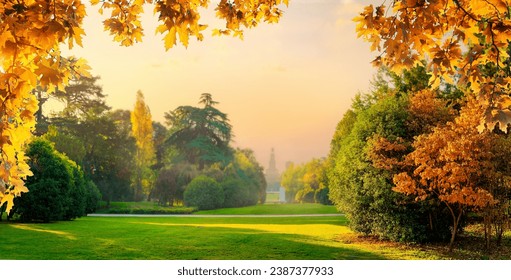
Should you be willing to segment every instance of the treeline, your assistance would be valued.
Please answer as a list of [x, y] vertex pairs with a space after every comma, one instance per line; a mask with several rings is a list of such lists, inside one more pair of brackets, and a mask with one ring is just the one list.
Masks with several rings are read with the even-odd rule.
[[[220, 207], [236, 207], [256, 204], [265, 200], [266, 185], [262, 167], [255, 158], [251, 150], [231, 147], [231, 126], [226, 114], [217, 109], [211, 94], [203, 94], [199, 100], [200, 106], [181, 106], [165, 114], [166, 124], [154, 122], [141, 92], [137, 93], [137, 100], [133, 110], [113, 110], [106, 103], [98, 77], [82, 78], [70, 82], [64, 91], [48, 96], [40, 89], [35, 93], [42, 106], [50, 97], [59, 101], [65, 106], [62, 111], [50, 115], [40, 110], [37, 115], [36, 139], [26, 152], [31, 159], [31, 168], [35, 170], [34, 175], [27, 180], [28, 193], [19, 197], [10, 216], [28, 220], [48, 221], [75, 218], [95, 210], [101, 197], [108, 205], [109, 201], [132, 201], [151, 200], [167, 206], [185, 205], [205, 209]], [[33, 208], [35, 212], [43, 212], [44, 202], [28, 198], [39, 192], [44, 196], [51, 196], [51, 200], [63, 202], [82, 195], [70, 194], [79, 189], [78, 193], [92, 193], [87, 199], [85, 211], [81, 211], [83, 202], [72, 201], [81, 205], [77, 213], [68, 213], [74, 206], [60, 206], [52, 208], [50, 216], [27, 215], [26, 209]], [[212, 179], [218, 187], [217, 195], [210, 199], [216, 203], [205, 205], [198, 197], [207, 194], [186, 189], [204, 178]], [[62, 175], [63, 180], [57, 183], [37, 175], [37, 170], [50, 170], [50, 164], [54, 165], [51, 169], [58, 173], [72, 170], [71, 175]], [[54, 163], [43, 161], [32, 162], [42, 156], [42, 150], [61, 160], [66, 167], [56, 168]], [[57, 208], [68, 209], [61, 213]]]
[[290, 203], [298, 202], [301, 203], [319, 203], [327, 205], [333, 204], [332, 203], [329, 198], [328, 177], [327, 179], [328, 162], [324, 158], [320, 159], [314, 159], [304, 164], [297, 164], [291, 163], [287, 164], [286, 168], [281, 177], [281, 184], [285, 190], [286, 201]]
[[471, 96], [466, 96], [452, 85], [445, 84], [438, 90], [431, 90], [428, 86], [429, 77], [424, 67], [418, 66], [399, 75], [382, 68], [375, 79], [371, 93], [358, 95], [339, 123], [332, 141], [327, 174], [330, 198], [339, 209], [349, 217], [350, 227], [359, 232], [397, 241], [413, 242], [448, 241], [452, 250], [456, 235], [462, 231], [469, 221], [469, 217], [480, 220], [484, 226], [487, 248], [493, 239], [499, 245], [509, 219], [511, 139], [503, 126], [485, 127], [481, 125], [485, 112], [484, 103]]

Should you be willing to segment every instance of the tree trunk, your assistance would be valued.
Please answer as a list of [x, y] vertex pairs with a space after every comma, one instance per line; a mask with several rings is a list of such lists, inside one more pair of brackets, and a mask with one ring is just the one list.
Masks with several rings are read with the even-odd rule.
[[455, 238], [457, 234], [459, 223], [463, 212], [460, 206], [459, 212], [457, 216], [456, 215], [451, 207], [448, 207], [451, 212], [453, 219], [453, 229], [452, 231], [451, 238], [448, 249], [449, 249], [449, 252], [452, 252], [454, 244]]
[[433, 225], [433, 220], [431, 212], [429, 212], [429, 222], [430, 230], [432, 231], [434, 230]]

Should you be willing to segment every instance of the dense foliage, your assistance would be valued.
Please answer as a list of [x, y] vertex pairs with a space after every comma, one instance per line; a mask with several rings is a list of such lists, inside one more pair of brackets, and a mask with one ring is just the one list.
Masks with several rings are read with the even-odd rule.
[[297, 165], [290, 163], [282, 175], [281, 183], [286, 191], [286, 200], [289, 202], [312, 203], [332, 204], [328, 197], [329, 189], [327, 179], [327, 166], [328, 162], [324, 159], [313, 159], [305, 164]]
[[[422, 242], [427, 240], [444, 239], [449, 236], [448, 215], [444, 210], [444, 206], [432, 203], [417, 203], [405, 196], [392, 190], [393, 186], [393, 171], [385, 164], [379, 165], [380, 161], [374, 155], [374, 147], [380, 137], [397, 141], [413, 140], [415, 119], [410, 111], [411, 105], [410, 99], [414, 96], [414, 92], [404, 92], [393, 86], [405, 82], [400, 76], [388, 75], [383, 70], [374, 83], [375, 87], [372, 94], [359, 96], [340, 122], [332, 144], [332, 150], [330, 156], [331, 167], [328, 172], [330, 193], [330, 198], [340, 210], [346, 213], [350, 220], [350, 225], [354, 230], [367, 234], [372, 234], [385, 238], [393, 240]], [[408, 82], [420, 81], [425, 74], [424, 68], [418, 68], [409, 73], [416, 77]], [[428, 127], [426, 122], [423, 127]], [[407, 152], [405, 147], [402, 152]]]
[[[105, 201], [138, 201], [144, 198], [156, 200], [163, 206], [174, 206], [183, 204], [184, 192], [191, 180], [201, 174], [212, 177], [226, 189], [225, 207], [253, 205], [265, 201], [266, 187], [263, 170], [250, 149], [234, 149], [230, 146], [231, 128], [226, 114], [214, 107], [216, 103], [210, 94], [202, 94], [201, 101], [204, 107], [181, 106], [167, 114], [169, 127], [151, 121], [149, 109], [143, 102], [143, 95], [139, 93], [134, 112], [119, 110], [112, 111], [105, 103], [101, 88], [94, 83], [99, 79], [76, 81], [68, 88], [73, 95], [82, 94], [81, 98], [64, 98], [65, 107], [63, 111], [45, 119], [49, 125], [43, 137], [55, 143], [56, 149], [64, 153], [79, 164], [85, 172], [85, 176], [97, 185]], [[59, 95], [57, 100], [64, 100]]]
[[442, 91], [433, 91], [423, 82], [427, 76], [425, 68], [421, 66], [406, 71], [401, 76], [381, 70], [374, 83], [375, 87], [371, 94], [358, 96], [339, 124], [333, 138], [328, 171], [330, 198], [340, 210], [347, 214], [351, 222], [350, 226], [357, 231], [393, 240], [421, 242], [436, 240], [448, 240], [452, 250], [455, 238], [465, 225], [466, 214], [470, 212], [484, 220], [487, 249], [493, 234], [499, 244], [508, 218], [510, 193], [509, 168], [501, 163], [511, 161], [508, 135], [497, 127], [492, 130], [479, 131], [478, 127], [485, 114], [485, 106], [469, 96], [460, 98], [459, 91], [448, 85], [444, 86]]
[[183, 202], [183, 196], [185, 188], [198, 173], [195, 166], [188, 164], [175, 164], [170, 166], [162, 168], [159, 173], [152, 196], [153, 198], [158, 199], [159, 204], [163, 206], [172, 206]]
[[432, 1], [408, 0], [401, 0], [388, 3], [384, 0], [376, 7], [368, 5], [355, 20], [357, 24], [357, 34], [371, 43], [371, 50], [380, 53], [374, 61], [375, 65], [384, 65], [399, 73], [404, 69], [412, 67], [426, 57], [430, 58], [427, 64], [428, 71], [431, 75], [430, 82], [435, 90], [443, 80], [452, 83], [457, 81], [467, 94], [474, 93], [480, 97], [479, 103], [487, 105], [484, 120], [489, 126], [499, 125], [503, 131], [511, 119], [509, 88], [511, 82], [509, 42], [510, 38], [511, 19], [509, 11], [511, 7], [508, 1], [497, 0], [493, 1], [465, 0], [450, 1], [446, 0]]
[[154, 195], [159, 198], [162, 205], [179, 203], [183, 202], [183, 193], [189, 188], [187, 184], [195, 177], [202, 175], [212, 178], [221, 185], [224, 191], [223, 202], [214, 207], [237, 207], [264, 203], [266, 196], [266, 183], [262, 167], [257, 161], [252, 151], [248, 149], [235, 149], [231, 147], [231, 127], [227, 115], [214, 106], [219, 103], [214, 101], [211, 94], [202, 94], [200, 100], [201, 107], [181, 106], [165, 114], [169, 126], [170, 126], [167, 138], [162, 145], [166, 150], [166, 156], [156, 184]]
[[96, 210], [100, 197], [97, 189], [94, 184], [86, 181], [83, 173], [79, 167], [65, 156], [57, 152], [49, 142], [43, 139], [35, 139], [28, 147], [27, 153], [30, 157], [29, 165], [30, 164], [35, 175], [28, 178], [26, 182], [29, 192], [15, 199], [15, 204], [10, 215], [16, 217], [23, 221], [37, 221], [46, 222], [62, 220], [70, 220], [79, 217]]
[[224, 195], [223, 190], [220, 184], [213, 179], [205, 176], [198, 176], [191, 181], [184, 192], [184, 202], [186, 206], [196, 207], [200, 210], [204, 210], [220, 208], [224, 202]]
[[228, 163], [231, 159], [232, 153], [229, 145], [232, 137], [232, 128], [229, 122], [228, 116], [213, 105], [219, 104], [212, 99], [212, 95], [208, 93], [201, 94], [200, 103], [204, 107], [181, 106], [172, 111], [165, 114], [167, 122], [171, 128], [170, 134], [167, 140], [168, 144], [174, 147], [185, 160], [192, 164], [197, 164], [201, 171], [205, 166], [217, 162]]
[[136, 146], [135, 139], [131, 136], [130, 111], [105, 111], [100, 114], [93, 116], [82, 115], [78, 118], [59, 115], [50, 119], [51, 124], [48, 132], [43, 137], [55, 143], [55, 148], [80, 165], [86, 177], [92, 180], [100, 190], [104, 200], [108, 201], [115, 200], [133, 200], [134, 194], [130, 180], [135, 169], [134, 164], [134, 157], [136, 153]]
[[[451, 250], [461, 221], [466, 212], [471, 211], [484, 217], [486, 245], [489, 249], [493, 226], [498, 244], [509, 217], [509, 193], [510, 185], [508, 168], [501, 165], [502, 160], [508, 161], [507, 139], [511, 123], [511, 101], [509, 90], [511, 80], [510, 21], [509, 3], [505, 1], [476, 1], [470, 0], [448, 1], [427, 1], [409, 0], [404, 1], [393, 1], [387, 6], [383, 3], [376, 7], [370, 5], [356, 18], [358, 35], [370, 42], [372, 51], [376, 50], [380, 53], [373, 63], [388, 67], [399, 73], [426, 58], [426, 70], [430, 74], [428, 85], [434, 91], [448, 90], [453, 87], [441, 85], [446, 81], [456, 86], [458, 96], [465, 96], [465, 102], [459, 104], [460, 113], [446, 123], [442, 121], [435, 123], [430, 121], [442, 116], [426, 114], [435, 102], [421, 103], [412, 102], [410, 107], [425, 108], [416, 122], [416, 139], [391, 139], [387, 137], [377, 137], [373, 156], [380, 168], [384, 162], [394, 174], [395, 191], [405, 194], [415, 200], [445, 205], [451, 217]], [[421, 121], [426, 121], [429, 130], [421, 130]]]

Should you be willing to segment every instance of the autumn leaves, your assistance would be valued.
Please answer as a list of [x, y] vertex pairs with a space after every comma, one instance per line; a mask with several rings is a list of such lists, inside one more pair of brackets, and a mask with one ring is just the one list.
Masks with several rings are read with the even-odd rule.
[[[455, 79], [465, 86], [468, 91], [485, 94], [499, 93], [507, 87], [511, 81], [506, 72], [506, 61], [510, 57], [506, 51], [511, 34], [511, 16], [508, 2], [501, 0], [494, 1], [462, 0], [451, 1], [447, 0], [437, 1], [408, 0], [404, 1], [393, 1], [391, 7], [380, 6], [376, 7], [369, 6], [356, 18], [358, 35], [371, 43], [371, 49], [381, 52], [374, 62], [377, 65], [386, 65], [398, 72], [405, 68], [411, 67], [421, 60], [427, 58], [429, 62], [428, 67], [432, 73], [431, 82], [434, 88], [438, 86], [442, 80], [453, 83]], [[494, 70], [491, 74], [486, 72], [483, 65], [491, 66]]]
[[[106, 30], [113, 36], [115, 41], [119, 42], [124, 46], [130, 46], [135, 43], [142, 41], [143, 31], [140, 16], [143, 11], [143, 4], [154, 3], [154, 14], [158, 16], [160, 23], [155, 32], [164, 35], [164, 44], [167, 51], [179, 42], [187, 47], [191, 37], [195, 37], [198, 41], [202, 41], [204, 37], [203, 32], [208, 26], [199, 22], [201, 14], [209, 5], [210, 0], [165, 0], [161, 1], [145, 0], [107, 0], [103, 1], [97, 0], [90, 0], [93, 5], [100, 5], [101, 14], [106, 10], [110, 10], [110, 17], [103, 22]], [[288, 5], [288, 0], [253, 0], [235, 1], [221, 0], [215, 9], [217, 17], [226, 22], [225, 29], [213, 29], [213, 35], [232, 35], [243, 39], [243, 29], [255, 27], [262, 21], [275, 24], [283, 13], [279, 6], [283, 4]]]

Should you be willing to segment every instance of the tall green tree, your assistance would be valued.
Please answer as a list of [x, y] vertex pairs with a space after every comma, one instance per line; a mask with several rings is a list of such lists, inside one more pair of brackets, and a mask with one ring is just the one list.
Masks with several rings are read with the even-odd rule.
[[201, 171], [206, 165], [218, 162], [228, 162], [232, 156], [232, 152], [229, 146], [232, 136], [232, 128], [229, 122], [227, 115], [214, 106], [219, 103], [212, 99], [212, 95], [204, 92], [201, 96], [199, 104], [203, 107], [181, 106], [172, 111], [165, 114], [166, 121], [171, 127], [167, 143], [176, 148], [184, 159], [193, 164], [197, 164]]
[[250, 205], [254, 205], [258, 203], [264, 203], [266, 198], [266, 190], [267, 186], [264, 174], [264, 168], [260, 165], [256, 159], [253, 151], [249, 149], [243, 149], [237, 148], [234, 152], [233, 158], [230, 164], [225, 167], [223, 171], [224, 177], [222, 181], [222, 185], [224, 188], [224, 193], [225, 197], [224, 206], [229, 207], [238, 207]]
[[131, 134], [130, 112], [121, 110], [110, 111], [105, 100], [106, 96], [102, 91], [101, 86], [97, 85], [98, 78], [82, 78], [74, 81], [64, 90], [68, 93], [57, 92], [56, 96], [64, 105], [64, 110], [49, 119], [51, 126], [45, 137], [54, 143], [57, 150], [64, 153], [82, 167], [86, 177], [94, 182], [100, 190], [103, 197], [106, 201], [115, 200], [131, 200], [133, 196], [129, 186], [133, 168], [132, 164], [134, 160], [135, 142]]
[[136, 154], [135, 158], [136, 168], [133, 179], [133, 184], [136, 200], [141, 200], [143, 196], [149, 196], [154, 184], [155, 176], [151, 168], [151, 167], [155, 162], [155, 153], [153, 137], [153, 127], [152, 118], [149, 107], [145, 103], [143, 93], [138, 90], [134, 109], [131, 113], [131, 124], [132, 134], [136, 141]]
[[158, 122], [153, 122], [153, 131], [154, 131], [153, 135], [155, 154], [155, 164], [151, 167], [155, 170], [158, 170], [164, 167], [167, 160], [169, 151], [167, 145], [164, 144], [168, 135], [168, 129], [162, 124]]
[[60, 116], [67, 117], [84, 118], [88, 116], [99, 115], [111, 109], [106, 103], [106, 97], [101, 86], [96, 83], [101, 79], [97, 76], [93, 77], [80, 76], [79, 78], [72, 79], [62, 92], [57, 90], [51, 97], [64, 103], [65, 107], [59, 114]]

